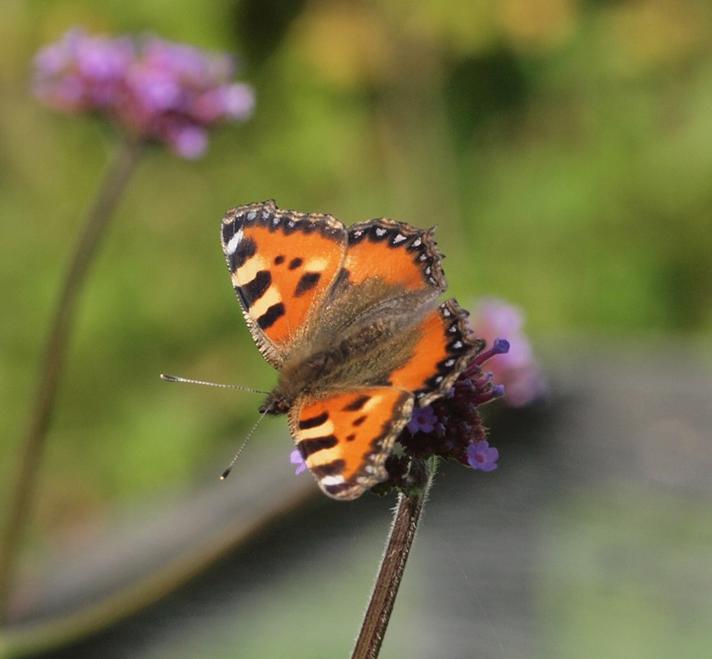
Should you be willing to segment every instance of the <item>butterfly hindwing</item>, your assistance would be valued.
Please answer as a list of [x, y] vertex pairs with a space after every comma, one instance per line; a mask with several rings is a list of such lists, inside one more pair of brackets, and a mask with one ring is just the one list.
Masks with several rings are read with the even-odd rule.
[[238, 207], [227, 212], [222, 223], [222, 245], [234, 287], [250, 330], [261, 352], [270, 363], [277, 368], [281, 366], [285, 355], [305, 329], [308, 318], [323, 297], [342, 264], [346, 247], [347, 236], [343, 223], [328, 215], [298, 213], [278, 209], [273, 201]]
[[417, 337], [411, 356], [402, 366], [391, 374], [389, 381], [394, 386], [414, 392], [417, 404], [421, 406], [427, 405], [447, 392], [475, 354], [483, 349], [483, 342], [474, 336], [467, 320], [468, 313], [452, 298], [427, 314], [411, 331], [415, 332]]
[[290, 427], [298, 449], [322, 490], [329, 496], [339, 499], [354, 499], [387, 476], [384, 465], [396, 438], [410, 419], [413, 407], [413, 396], [408, 392], [392, 387], [365, 387], [325, 395], [314, 398], [305, 397], [297, 401], [290, 413]]

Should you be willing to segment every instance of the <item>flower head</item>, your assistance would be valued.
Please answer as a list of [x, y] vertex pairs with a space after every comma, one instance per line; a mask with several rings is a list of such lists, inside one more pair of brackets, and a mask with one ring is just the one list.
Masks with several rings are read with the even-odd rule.
[[523, 331], [524, 318], [520, 309], [502, 300], [494, 298], [486, 298], [481, 300], [473, 316], [472, 323], [476, 335], [490, 342], [501, 336], [507, 337], [509, 345], [508, 352], [492, 362], [491, 369], [494, 380], [504, 385], [506, 390], [504, 400], [509, 406], [520, 407], [528, 404], [545, 394], [545, 383], [534, 357], [530, 343]]
[[186, 158], [197, 158], [205, 152], [208, 142], [208, 129], [218, 123], [248, 119], [254, 108], [254, 92], [249, 85], [233, 82], [234, 64], [229, 55], [207, 52], [197, 48], [149, 36], [133, 39], [126, 37], [114, 38], [91, 36], [77, 29], [68, 32], [57, 42], [42, 49], [35, 58], [34, 90], [37, 97], [51, 107], [70, 112], [94, 112], [106, 117], [137, 138], [166, 143], [177, 154]]

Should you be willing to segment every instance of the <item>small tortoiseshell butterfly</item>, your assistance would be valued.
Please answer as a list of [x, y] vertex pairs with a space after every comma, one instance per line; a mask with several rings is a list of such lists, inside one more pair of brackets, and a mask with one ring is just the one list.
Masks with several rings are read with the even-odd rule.
[[241, 206], [227, 212], [222, 222], [222, 245], [233, 284], [251, 334], [264, 358], [279, 371], [278, 383], [260, 408], [263, 413], [288, 414], [290, 429], [302, 457], [326, 494], [341, 500], [353, 499], [388, 477], [384, 464], [397, 437], [411, 418], [414, 406], [424, 406], [447, 393], [482, 343], [471, 334], [464, 310], [452, 299], [440, 304], [438, 297], [447, 287], [432, 230], [423, 230], [388, 219], [376, 219], [347, 226], [328, 214], [302, 213], [278, 209], [273, 201]]

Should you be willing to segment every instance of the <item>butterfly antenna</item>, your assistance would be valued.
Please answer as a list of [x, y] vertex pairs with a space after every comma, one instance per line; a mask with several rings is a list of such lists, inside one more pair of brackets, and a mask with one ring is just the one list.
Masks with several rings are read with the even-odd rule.
[[222, 473], [219, 480], [225, 480], [231, 472], [234, 465], [237, 461], [246, 445], [253, 435], [267, 413], [267, 410], [264, 410], [249, 432], [230, 462], [226, 469]]
[[185, 378], [180, 376], [167, 374], [160, 374], [160, 377], [163, 381], [170, 382], [192, 384], [207, 386], [226, 389], [234, 389], [252, 393], [267, 394], [270, 392], [267, 392], [244, 386], [235, 384], [227, 384], [201, 380]]

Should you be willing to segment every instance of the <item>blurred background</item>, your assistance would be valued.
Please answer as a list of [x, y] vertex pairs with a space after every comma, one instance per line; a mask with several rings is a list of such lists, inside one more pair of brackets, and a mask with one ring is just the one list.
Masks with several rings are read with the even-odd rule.
[[[359, 625], [386, 532], [391, 501], [370, 497], [348, 505], [316, 498], [310, 477], [294, 477], [288, 462], [290, 446], [284, 419], [266, 420], [228, 485], [214, 479], [255, 420], [259, 399], [251, 394], [169, 386], [157, 380], [162, 371], [269, 389], [276, 377], [253, 346], [231, 290], [218, 240], [218, 220], [230, 206], [273, 197], [282, 208], [330, 212], [348, 223], [381, 215], [437, 228], [451, 291], [466, 306], [482, 295], [503, 297], [526, 311], [527, 327], [551, 385], [548, 403], [526, 411], [495, 410], [489, 419], [503, 459], [494, 475], [447, 467], [435, 487], [383, 653], [390, 657], [703, 657], [712, 645], [711, 399], [712, 361], [712, 5], [701, 0], [226, 1], [4, 0], [0, 34], [0, 279], [5, 307], [0, 330], [0, 520], [4, 517], [49, 316], [83, 215], [115, 146], [115, 135], [101, 121], [53, 113], [34, 100], [29, 85], [33, 53], [74, 25], [105, 34], [145, 32], [237, 55], [240, 78], [256, 88], [256, 109], [251, 121], [214, 132], [206, 157], [192, 163], [155, 148], [144, 158], [118, 210], [84, 293], [23, 554], [19, 592], [0, 650], [12, 654], [41, 650], [54, 656], [217, 657], [345, 656]], [[170, 578], [140, 587], [167, 555], [178, 553]], [[73, 622], [57, 622], [71, 609]]]

